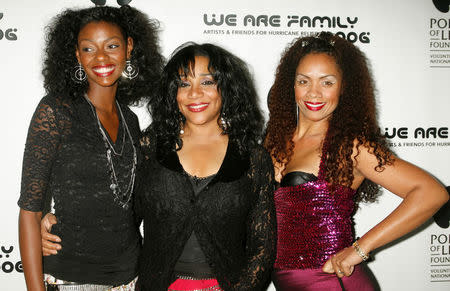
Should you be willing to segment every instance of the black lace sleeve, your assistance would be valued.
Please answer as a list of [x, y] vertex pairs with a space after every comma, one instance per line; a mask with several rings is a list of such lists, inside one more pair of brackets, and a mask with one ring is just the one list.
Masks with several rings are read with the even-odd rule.
[[33, 116], [29, 128], [25, 148], [23, 160], [21, 188], [20, 198], [18, 204], [21, 208], [30, 211], [38, 212], [43, 211], [45, 195], [51, 171], [52, 163], [55, 157], [60, 140], [60, 136], [55, 115], [54, 109], [48, 97], [44, 97], [39, 104]]
[[248, 232], [246, 252], [247, 254], [247, 266], [245, 270], [242, 270], [242, 274], [240, 280], [234, 287], [235, 290], [264, 290], [270, 282], [270, 276], [275, 259], [276, 251], [276, 217], [273, 194], [275, 185], [273, 167], [271, 159], [268, 153], [264, 149], [260, 149], [253, 155], [251, 175], [254, 182], [254, 190], [257, 195], [257, 199], [250, 213], [248, 221]]

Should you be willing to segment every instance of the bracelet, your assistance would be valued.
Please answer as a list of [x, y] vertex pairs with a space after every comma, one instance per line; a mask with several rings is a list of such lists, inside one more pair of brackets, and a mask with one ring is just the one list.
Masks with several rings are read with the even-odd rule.
[[352, 245], [359, 256], [361, 257], [363, 261], [367, 261], [369, 259], [369, 255], [364, 252], [361, 248], [358, 242], [358, 240], [356, 240]]

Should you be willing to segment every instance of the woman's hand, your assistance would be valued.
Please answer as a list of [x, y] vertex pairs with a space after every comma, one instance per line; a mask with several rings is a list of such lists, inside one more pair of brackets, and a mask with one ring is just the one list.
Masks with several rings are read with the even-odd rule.
[[344, 276], [350, 276], [353, 272], [354, 266], [362, 262], [362, 259], [355, 250], [353, 246], [350, 246], [340, 251], [336, 254], [331, 257], [324, 265], [322, 269], [325, 272], [330, 274], [335, 273], [340, 279]]
[[50, 233], [51, 230], [53, 225], [57, 223], [57, 221], [56, 217], [52, 214], [51, 213], [47, 213], [41, 221], [41, 227], [42, 247], [42, 251], [44, 256], [47, 256], [57, 254], [59, 249], [61, 249], [61, 245], [54, 242], [61, 242], [61, 239], [57, 236]]

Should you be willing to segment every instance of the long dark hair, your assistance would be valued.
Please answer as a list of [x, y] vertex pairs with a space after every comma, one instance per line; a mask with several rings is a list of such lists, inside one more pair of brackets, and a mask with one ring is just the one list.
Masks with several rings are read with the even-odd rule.
[[252, 78], [248, 70], [246, 63], [226, 50], [213, 44], [198, 44], [190, 42], [177, 48], [164, 68], [162, 74], [156, 96], [149, 103], [149, 108], [153, 121], [148, 130], [155, 134], [159, 145], [169, 152], [181, 149], [182, 143], [179, 134], [184, 118], [179, 110], [176, 98], [179, 85], [181, 85], [180, 70], [184, 71], [185, 75], [191, 74], [195, 64], [195, 56], [203, 56], [209, 59], [208, 69], [217, 83], [217, 87], [222, 99], [222, 105], [221, 116], [227, 119], [228, 126], [227, 133], [230, 140], [237, 145], [241, 153], [247, 152], [260, 143], [263, 126], [263, 118], [257, 103], [258, 99]]
[[[328, 133], [325, 142], [328, 146], [325, 162], [327, 178], [331, 183], [340, 184], [351, 187], [354, 178], [352, 154], [355, 140], [356, 140], [358, 151], [361, 144], [371, 148], [379, 163], [374, 170], [382, 171], [384, 165], [392, 163], [393, 156], [387, 145], [386, 138], [381, 134], [378, 126], [373, 81], [364, 54], [350, 42], [329, 33], [322, 33], [316, 37], [297, 38], [286, 50], [283, 54], [277, 69], [275, 81], [269, 95], [269, 106], [270, 116], [266, 133], [265, 146], [272, 156], [276, 163], [287, 164], [290, 160], [293, 153], [294, 145], [292, 138], [297, 125], [296, 106], [294, 87], [295, 71], [301, 59], [310, 53], [324, 53], [333, 57], [342, 73], [343, 79], [343, 86], [338, 105], [330, 118]], [[356, 201], [374, 201], [378, 197], [379, 187], [366, 179], [357, 191]]]
[[44, 80], [44, 87], [47, 93], [56, 95], [61, 98], [78, 98], [86, 92], [88, 87], [87, 81], [80, 84], [73, 81], [74, 67], [78, 64], [75, 54], [79, 31], [90, 22], [99, 22], [103, 21], [117, 25], [120, 29], [125, 40], [129, 37], [133, 38], [134, 45], [130, 59], [134, 65], [139, 68], [139, 76], [132, 80], [120, 78], [116, 98], [126, 104], [132, 104], [144, 97], [148, 97], [157, 83], [164, 61], [159, 48], [157, 35], [159, 24], [156, 20], [150, 19], [143, 13], [125, 4], [120, 8], [104, 6], [77, 10], [68, 9], [55, 17], [49, 26], [47, 26], [45, 55], [43, 72]]

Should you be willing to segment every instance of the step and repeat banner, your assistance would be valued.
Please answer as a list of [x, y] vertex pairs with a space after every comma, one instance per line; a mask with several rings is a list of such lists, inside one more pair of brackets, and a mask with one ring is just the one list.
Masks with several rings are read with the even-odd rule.
[[[161, 22], [160, 42], [163, 53], [167, 58], [175, 48], [186, 41], [209, 42], [220, 45], [236, 54], [248, 63], [254, 76], [260, 98], [260, 103], [267, 115], [266, 95], [274, 79], [274, 73], [282, 52], [292, 40], [324, 30], [334, 32], [356, 44], [367, 55], [376, 83], [380, 126], [389, 138], [392, 147], [400, 157], [420, 166], [436, 177], [446, 186], [450, 185], [450, 141], [449, 137], [450, 115], [450, 0], [374, 0], [320, 0], [276, 0], [181, 1], [133, 0], [131, 4]], [[51, 18], [66, 8], [93, 6], [89, 0], [1, 0], [0, 5], [0, 130], [2, 138], [0, 144], [1, 193], [0, 200], [0, 284], [2, 290], [25, 290], [25, 286], [18, 244], [17, 224], [22, 158], [27, 129], [32, 113], [44, 93], [41, 74], [44, 43], [44, 28]], [[431, 220], [413, 233], [377, 251], [374, 260], [368, 264], [382, 290], [450, 290], [450, 244], [449, 209], [437, 221]], [[360, 236], [384, 218], [400, 203], [400, 198], [385, 190], [378, 203], [361, 205], [354, 218], [356, 234]], [[143, 107], [133, 109], [138, 115], [143, 129], [151, 120]], [[107, 5], [117, 6], [116, 1], [108, 0]]]

